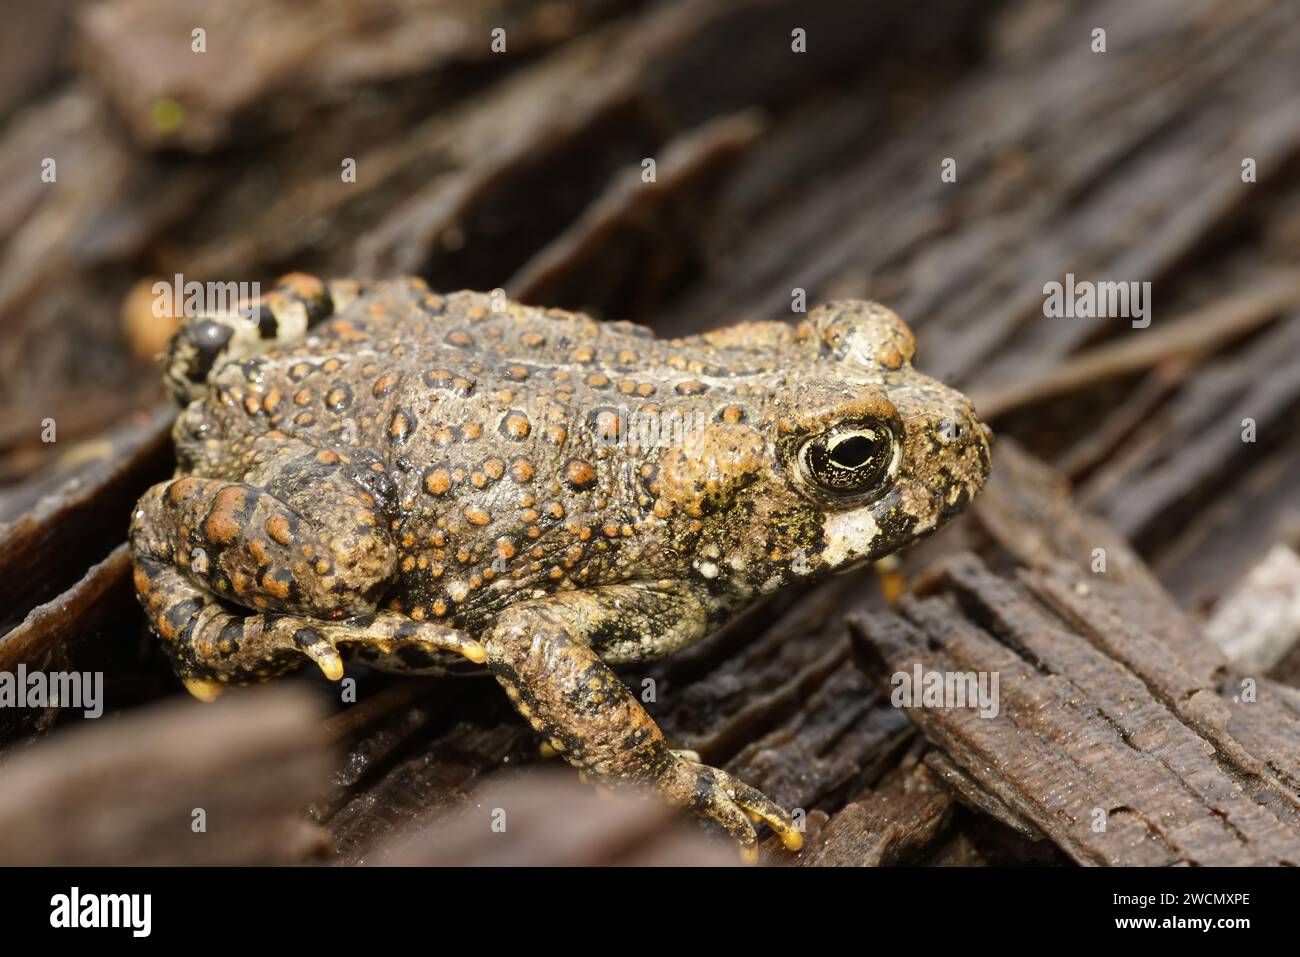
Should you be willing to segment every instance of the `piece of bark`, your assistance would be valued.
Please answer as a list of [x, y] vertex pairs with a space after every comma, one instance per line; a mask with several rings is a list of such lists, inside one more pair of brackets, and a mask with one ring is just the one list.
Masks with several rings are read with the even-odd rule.
[[[1155, 416], [1130, 440], [1122, 455], [1114, 457], [1081, 491], [1081, 501], [1101, 514], [1140, 549], [1150, 551], [1176, 537], [1186, 524], [1274, 449], [1291, 441], [1291, 424], [1300, 409], [1300, 366], [1292, 360], [1300, 348], [1300, 313], [1291, 313], [1281, 324], [1240, 352], [1204, 367], [1170, 405]], [[1246, 441], [1247, 420], [1253, 423], [1254, 437]]]
[[[556, 7], [501, 0], [430, 2], [423, 0], [373, 0], [362, 7], [342, 0], [325, 0], [306, 6], [280, 0], [236, 0], [214, 7], [199, 0], [112, 0], [82, 10], [79, 41], [82, 62], [127, 121], [135, 138], [146, 147], [179, 146], [198, 152], [208, 151], [251, 129], [273, 128], [324, 104], [360, 94], [360, 90], [494, 58], [518, 57], [566, 39], [624, 6], [615, 0], [585, 0]], [[192, 50], [194, 29], [204, 29], [203, 51]], [[495, 29], [504, 30], [505, 49], [493, 49]], [[168, 111], [159, 111], [160, 101], [177, 104]]]
[[989, 721], [966, 709], [915, 708], [908, 712], [924, 733], [967, 773], [1040, 830], [1078, 863], [1128, 865], [1284, 863], [1300, 860], [1300, 838], [1272, 814], [1256, 806], [1238, 783], [1215, 766], [1212, 747], [1145, 695], [1137, 679], [1089, 661], [1081, 639], [1068, 640], [1064, 632], [1049, 632], [1050, 640], [1062, 643], [1061, 660], [1077, 668], [1100, 672], [1098, 680], [1083, 687], [1055, 671], [1037, 674], [1034, 661], [1026, 661], [962, 619], [947, 602], [933, 601], [906, 605], [907, 618], [879, 616], [863, 620], [862, 641], [876, 651], [880, 670], [909, 673], [918, 661], [927, 672], [996, 672], [1000, 677], [1002, 702], [999, 716]]
[[344, 863], [382, 862], [377, 848], [392, 836], [406, 828], [427, 826], [470, 802], [472, 792], [498, 770], [535, 761], [538, 748], [528, 728], [515, 718], [490, 682], [478, 682], [474, 700], [461, 700], [456, 720], [429, 739], [421, 742], [374, 780], [367, 782], [323, 822], [335, 840], [339, 860]]
[[[21, 624], [0, 638], [0, 672], [15, 674], [22, 665], [30, 672], [79, 671], [104, 666], [89, 654], [86, 645], [97, 637], [129, 634], [135, 606], [130, 579], [130, 561], [126, 546], [122, 544], [110, 556], [90, 569], [78, 583], [54, 600], [34, 609]], [[58, 716], [57, 708], [0, 708], [0, 744], [7, 744], [25, 732], [49, 732]], [[106, 677], [105, 686], [113, 693], [113, 683]]]
[[319, 858], [326, 845], [320, 832], [305, 823], [305, 806], [322, 790], [330, 760], [321, 733], [319, 708], [301, 690], [283, 687], [235, 694], [212, 706], [179, 700], [59, 735], [35, 748], [11, 755], [5, 766], [5, 787], [0, 790], [0, 861], [7, 865], [211, 865], [299, 863]]
[[710, 838], [653, 795], [616, 792], [601, 795], [563, 773], [538, 771], [500, 776], [474, 794], [474, 804], [429, 827], [409, 830], [393, 836], [375, 851], [374, 862], [398, 866], [733, 866], [741, 863], [736, 849], [720, 839]]
[[1158, 553], [1153, 558], [1153, 567], [1182, 606], [1199, 615], [1206, 615], [1276, 546], [1300, 548], [1300, 484], [1293, 480], [1300, 467], [1300, 436], [1294, 436], [1276, 450], [1245, 460], [1239, 473], [1230, 476], [1223, 484], [1206, 488], [1213, 498], [1198, 510], [1186, 514], [1186, 523], [1172, 536], [1160, 544]]
[[76, 5], [74, 0], [55, 0], [37, 5], [25, 3], [20, 0], [3, 0], [0, 4], [0, 18], [12, 25], [0, 41], [0, 117], [6, 117], [27, 98], [50, 84], [65, 68], [63, 55], [69, 32], [69, 23]]
[[[1071, 514], [1068, 499], [1008, 444], [1000, 448], [990, 485], [963, 520], [967, 540], [997, 541], [993, 567], [972, 555], [949, 555], [923, 579], [927, 598], [907, 597], [895, 613], [864, 613], [855, 624], [856, 647], [877, 676], [895, 686], [919, 664], [926, 671], [998, 675], [1000, 699], [996, 717], [957, 707], [910, 707], [906, 713], [963, 775], [965, 790], [983, 789], [1008, 823], [1027, 822], [1080, 864], [1295, 863], [1300, 857], [1300, 716], [1293, 695], [1263, 678], [1251, 683], [1258, 695], [1236, 694], [1224, 657], [1166, 597], [1162, 598], [1136, 558], [1098, 521]], [[1093, 572], [1088, 539], [1108, 549], [1106, 572]], [[1051, 530], [1028, 536], [1024, 518], [1047, 528]]]
[[75, 82], [28, 106], [0, 132], [0, 330], [0, 399], [41, 412], [31, 417], [37, 424], [70, 389], [112, 383], [101, 391], [136, 392], [141, 367], [128, 356], [118, 328], [119, 304], [133, 282], [141, 278], [139, 266], [162, 230], [194, 211], [221, 174], [217, 166], [173, 164], [134, 153], [93, 90]]
[[656, 163], [654, 180], [647, 182], [639, 165], [616, 176], [605, 191], [562, 233], [535, 254], [504, 287], [512, 298], [540, 305], [592, 310], [593, 304], [615, 316], [637, 319], [651, 312], [658, 301], [668, 296], [684, 274], [702, 264], [697, 239], [703, 231], [708, 208], [706, 193], [761, 135], [764, 122], [754, 111], [719, 118], [668, 143]]
[[883, 866], [909, 863], [934, 843], [950, 821], [953, 801], [923, 763], [905, 764], [889, 774], [878, 787], [858, 795], [836, 814], [818, 836], [817, 844], [808, 851], [806, 864], [810, 866]]
[[137, 415], [109, 436], [76, 448], [66, 459], [66, 466], [42, 476], [29, 487], [8, 491], [0, 501], [0, 513], [10, 519], [0, 527], [0, 634], [17, 624], [33, 608], [71, 586], [124, 539], [134, 503], [150, 484], [165, 477], [171, 465], [170, 432], [173, 409], [157, 409], [153, 415]]
[[1016, 408], [1036, 404], [1116, 378], [1185, 357], [1204, 355], [1252, 332], [1300, 304], [1300, 280], [1286, 270], [1261, 274], [1248, 288], [1209, 303], [1193, 313], [1155, 328], [1143, 338], [1125, 338], [1086, 352], [1035, 378], [1002, 386], [996, 390], [978, 391], [972, 396], [983, 417], [991, 421]]
[[363, 697], [355, 707], [336, 715], [326, 722], [326, 730], [333, 740], [353, 739], [340, 766], [331, 776], [329, 794], [314, 806], [314, 817], [323, 824], [363, 790], [388, 772], [427, 736], [434, 733], [436, 719], [463, 698], [462, 689], [455, 686], [464, 682], [414, 679], [391, 685], [374, 697], [395, 699], [393, 710], [372, 723], [368, 714], [361, 719], [371, 726], [357, 726], [356, 713], [370, 705], [373, 699]]
[[964, 867], [987, 866], [991, 863], [971, 837], [963, 832], [957, 830], [948, 840], [938, 847], [925, 863], [929, 866], [940, 867]]
[[1018, 814], [995, 795], [981, 786], [941, 751], [934, 750], [925, 755], [925, 763], [931, 770], [935, 778], [951, 791], [956, 797], [973, 810], [986, 815], [1026, 838], [1035, 841], [1042, 840], [1043, 834], [1038, 828]]

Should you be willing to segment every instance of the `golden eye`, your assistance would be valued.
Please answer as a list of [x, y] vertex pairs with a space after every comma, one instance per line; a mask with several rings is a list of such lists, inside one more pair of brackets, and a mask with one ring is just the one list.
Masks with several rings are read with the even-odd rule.
[[798, 459], [801, 470], [806, 478], [822, 490], [837, 496], [860, 496], [879, 489], [889, 478], [896, 464], [898, 446], [892, 430], [883, 425], [854, 425], [835, 428], [810, 439], [800, 449]]

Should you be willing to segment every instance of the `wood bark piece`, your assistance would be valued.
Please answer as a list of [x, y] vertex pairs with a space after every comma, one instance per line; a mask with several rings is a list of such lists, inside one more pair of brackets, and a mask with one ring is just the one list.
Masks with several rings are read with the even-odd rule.
[[[564, 232], [535, 254], [505, 286], [511, 298], [536, 304], [559, 304], [580, 309], [597, 302], [614, 315], [633, 317], [646, 314], [689, 269], [700, 265], [700, 251], [692, 240], [702, 232], [708, 207], [705, 194], [760, 136], [764, 125], [758, 112], [752, 111], [716, 119], [667, 144], [656, 164], [655, 179], [646, 183], [641, 166], [626, 170]], [[629, 276], [641, 284], [626, 289]], [[653, 258], [659, 261], [653, 268], [644, 261]]]
[[366, 782], [324, 822], [335, 842], [340, 862], [354, 864], [375, 861], [376, 848], [403, 829], [428, 825], [469, 803], [472, 792], [498, 770], [525, 764], [536, 759], [537, 745], [529, 729], [513, 716], [492, 682], [479, 682], [478, 694], [484, 695], [476, 702], [461, 702], [455, 720], [418, 744], [374, 780]]
[[[1300, 313], [1291, 313], [1283, 323], [1239, 353], [1204, 367], [1169, 407], [1151, 418], [1129, 443], [1125, 453], [1115, 457], [1084, 489], [1083, 502], [1099, 510], [1141, 549], [1172, 537], [1193, 513], [1268, 452], [1291, 439], [1290, 425], [1300, 408], [1300, 366], [1293, 360], [1300, 347]], [[1256, 441], [1242, 441], [1246, 418], [1255, 422]]]
[[132, 506], [149, 485], [165, 477], [171, 464], [170, 426], [174, 411], [160, 408], [151, 415], [134, 418], [111, 435], [76, 449], [64, 468], [53, 470], [31, 486], [17, 489], [0, 500], [0, 514], [11, 520], [0, 525], [0, 634], [12, 627], [37, 605], [75, 583], [91, 565], [103, 558], [124, 539]]
[[1245, 458], [1239, 471], [1226, 477], [1221, 484], [1210, 483], [1202, 490], [1213, 499], [1198, 510], [1184, 513], [1184, 523], [1171, 539], [1161, 543], [1152, 565], [1182, 606], [1200, 614], [1207, 614], [1276, 546], [1300, 548], [1300, 484], [1293, 479], [1300, 471], [1300, 436], [1286, 438], [1282, 447]]
[[[1296, 540], [1283, 524], [1297, 499], [1291, 470], [1300, 453], [1291, 425], [1300, 409], [1300, 373], [1293, 358], [1300, 349], [1300, 315], [1292, 312], [1284, 320], [1234, 353], [1206, 362], [1163, 407], [1147, 417], [1119, 450], [1081, 487], [1081, 501], [1104, 516], [1144, 552], [1157, 555], [1157, 564], [1182, 602], [1202, 608], [1223, 594], [1264, 557], [1276, 541]], [[1253, 441], [1245, 441], [1248, 422], [1253, 424]]]
[[[421, 737], [436, 733], [435, 720], [463, 697], [459, 682], [416, 680], [391, 685], [372, 697], [361, 699], [355, 707], [331, 717], [326, 723], [326, 732], [333, 741], [351, 740], [344, 761], [331, 776], [329, 792], [313, 809], [315, 819], [323, 824], [346, 804], [404, 759], [421, 741]], [[389, 713], [377, 716], [373, 713], [379, 709]], [[368, 712], [358, 717], [357, 711]]]
[[[566, 39], [624, 6], [615, 0], [580, 0], [561, 8], [504, 0], [434, 0], [382, 0], [359, 7], [344, 0], [326, 0], [306, 6], [282, 0], [236, 0], [215, 7], [200, 0], [114, 0], [82, 11], [80, 49], [86, 67], [130, 125], [134, 137], [147, 147], [178, 146], [202, 153], [255, 129], [357, 93], [358, 89], [493, 59], [520, 56]], [[205, 50], [193, 52], [191, 30], [205, 29]], [[505, 51], [493, 51], [493, 29], [505, 30]], [[160, 100], [177, 104], [170, 112], [159, 112]]]
[[[54, 600], [34, 609], [21, 624], [0, 638], [0, 672], [17, 673], [21, 665], [29, 672], [63, 670], [82, 671], [98, 662], [90, 661], [85, 644], [108, 631], [126, 631], [136, 604], [130, 576], [131, 565], [126, 545], [117, 548], [103, 561], [92, 567], [77, 584]], [[57, 717], [57, 709], [15, 708], [0, 708], [0, 744], [7, 743], [27, 731], [49, 731]]]
[[602, 796], [563, 773], [535, 772], [504, 776], [476, 794], [475, 804], [429, 827], [397, 834], [377, 850], [373, 862], [401, 866], [737, 866], [741, 861], [734, 848], [701, 832], [654, 796], [613, 793]]
[[983, 417], [990, 421], [1015, 408], [1040, 403], [1104, 381], [1142, 370], [1186, 356], [1198, 357], [1248, 333], [1300, 304], [1300, 281], [1289, 270], [1259, 275], [1249, 288], [1208, 304], [1188, 315], [1156, 328], [1142, 338], [1127, 338], [1090, 350], [1035, 378], [971, 396]]
[[927, 753], [924, 760], [936, 779], [946, 787], [960, 800], [972, 809], [986, 815], [1026, 838], [1036, 841], [1044, 839], [1041, 831], [973, 779], [941, 751], [934, 750]]
[[[66, 732], [36, 748], [10, 756], [3, 770], [4, 787], [0, 789], [0, 861], [6, 865], [237, 864], [300, 863], [318, 857], [325, 846], [319, 833], [305, 824], [301, 812], [323, 787], [330, 760], [319, 727], [320, 709], [298, 689], [282, 687], [238, 694], [211, 706], [181, 700], [141, 710], [128, 717]], [[205, 812], [206, 831], [193, 830], [196, 808]]]
[[859, 795], [843, 807], [819, 833], [816, 846], [808, 851], [806, 864], [812, 866], [880, 866], [908, 863], [931, 845], [948, 824], [952, 814], [953, 799], [938, 783], [925, 764], [913, 762], [910, 767], [906, 762], [891, 773], [879, 787]]
[[[701, 313], [723, 321], [789, 315], [791, 289], [807, 289], [810, 302], [846, 295], [880, 297], [915, 325], [926, 370], [966, 386], [991, 386], [1044, 372], [1088, 341], [1134, 334], [1121, 320], [1056, 320], [1043, 317], [1043, 284], [1068, 272], [1102, 278], [1159, 280], [1180, 265], [1217, 227], [1239, 215], [1252, 196], [1236, 176], [1216, 171], [1239, 169], [1239, 141], [1252, 142], [1276, 178], [1300, 149], [1300, 115], [1278, 69], [1300, 49], [1300, 27], [1290, 12], [1268, 3], [1246, 3], [1192, 20], [1176, 1], [1136, 7], [1116, 1], [1085, 10], [1060, 6], [1031, 44], [1000, 51], [916, 123], [828, 176], [791, 180], [781, 208], [750, 226], [754, 210], [724, 205], [721, 213], [747, 225], [736, 244], [720, 250], [728, 267], [683, 299], [661, 325], [674, 331]], [[1102, 20], [1124, 42], [1101, 57], [1077, 40]], [[959, 161], [958, 183], [941, 182], [937, 163], [945, 156]], [[1166, 42], [1172, 22], [1181, 23], [1183, 43], [1174, 48]], [[1104, 114], [1105, 127], [1081, 145], [1078, 130], [1095, 128]], [[1224, 81], [1251, 72], [1257, 85], [1239, 87]], [[1177, 115], [1179, 124], [1162, 124], [1160, 118]]]
[[[1149, 577], [1112, 536], [1103, 536], [1115, 574], [1094, 574], [1077, 537], [1084, 528], [1099, 532], [1099, 523], [1079, 517], [1061, 522], [1054, 534], [1016, 543], [1010, 536], [1017, 516], [1069, 512], [1068, 501], [1006, 443], [1000, 446], [994, 480], [964, 522], [1008, 547], [992, 553], [996, 568], [972, 554], [949, 556], [925, 578], [925, 597], [907, 597], [895, 612], [861, 614], [854, 626], [856, 646], [877, 676], [911, 675], [918, 663], [924, 671], [997, 674], [1001, 704], [994, 718], [968, 708], [910, 707], [906, 713], [962, 774], [956, 790], [1008, 823], [1027, 822], [1080, 864], [1203, 864], [1294, 863], [1300, 859], [1300, 715], [1290, 690], [1259, 680], [1257, 701], [1245, 701], [1235, 688], [1224, 657], [1169, 600], [1156, 600]], [[988, 793], [987, 800], [972, 796], [974, 786]]]

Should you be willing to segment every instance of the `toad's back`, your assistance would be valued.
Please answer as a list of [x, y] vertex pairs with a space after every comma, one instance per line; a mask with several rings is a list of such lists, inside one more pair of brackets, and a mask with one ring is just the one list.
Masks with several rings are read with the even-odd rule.
[[[333, 291], [344, 307], [297, 342], [247, 357], [218, 359], [208, 376], [210, 391], [184, 413], [176, 431], [182, 464], [192, 474], [242, 481], [266, 466], [281, 436], [286, 456], [303, 441], [326, 459], [344, 456], [352, 473], [376, 498], [375, 520], [388, 522], [398, 553], [385, 607], [466, 627], [520, 595], [692, 573], [679, 556], [692, 545], [690, 527], [675, 527], [660, 470], [665, 451], [717, 423], [730, 427], [762, 416], [770, 386], [784, 382], [794, 364], [777, 372], [774, 352], [759, 340], [661, 341], [639, 326], [521, 305], [474, 292], [433, 295], [417, 279], [382, 283], [347, 303], [349, 289]], [[273, 300], [275, 325], [296, 326], [284, 303]], [[628, 442], [628, 426], [653, 425]], [[324, 515], [331, 522], [352, 522], [355, 515]], [[780, 326], [780, 335], [794, 337], [793, 326]], [[307, 468], [299, 480], [315, 479]]]

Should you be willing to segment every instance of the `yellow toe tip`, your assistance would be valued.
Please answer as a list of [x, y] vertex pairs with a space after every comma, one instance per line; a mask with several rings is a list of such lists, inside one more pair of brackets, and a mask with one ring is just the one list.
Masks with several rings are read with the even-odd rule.
[[485, 648], [477, 642], [467, 643], [462, 652], [466, 659], [476, 664], [483, 664], [487, 659], [487, 653]]
[[758, 862], [759, 852], [757, 844], [745, 846], [743, 844], [740, 848], [740, 857], [743, 863], [747, 865], [753, 865]]
[[212, 702], [221, 694], [224, 689], [219, 683], [207, 679], [195, 678], [187, 678], [182, 680], [185, 688], [195, 698], [206, 703]]
[[322, 672], [329, 681], [338, 681], [344, 676], [344, 667], [341, 658], [334, 657], [321, 660], [318, 662]]
[[791, 852], [798, 852], [804, 847], [804, 840], [803, 836], [800, 832], [793, 830], [789, 830], [781, 835], [782, 842], [786, 849]]

